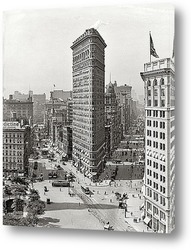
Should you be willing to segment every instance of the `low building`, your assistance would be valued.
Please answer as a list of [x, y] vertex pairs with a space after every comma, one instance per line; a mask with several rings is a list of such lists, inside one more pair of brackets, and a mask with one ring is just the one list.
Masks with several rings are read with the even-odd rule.
[[33, 106], [32, 97], [29, 96], [27, 100], [20, 101], [20, 100], [13, 99], [13, 95], [10, 95], [8, 100], [4, 99], [3, 102], [3, 120], [6, 121], [13, 121], [17, 120], [19, 122], [23, 125], [27, 125], [25, 124], [32, 125], [33, 123]]

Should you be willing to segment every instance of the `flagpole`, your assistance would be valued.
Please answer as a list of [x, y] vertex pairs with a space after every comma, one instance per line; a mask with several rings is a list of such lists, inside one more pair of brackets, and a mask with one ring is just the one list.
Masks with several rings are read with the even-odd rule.
[[150, 49], [150, 64], [151, 62], [151, 40], [150, 42], [151, 38], [151, 31], [149, 31], [149, 37]]

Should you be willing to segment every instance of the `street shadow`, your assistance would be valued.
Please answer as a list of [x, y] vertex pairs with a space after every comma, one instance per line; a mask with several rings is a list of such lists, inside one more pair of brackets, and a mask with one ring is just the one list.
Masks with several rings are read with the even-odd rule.
[[57, 223], [61, 220], [49, 217], [42, 217], [44, 218], [39, 218], [38, 225], [41, 227], [47, 227], [51, 228], [49, 227], [53, 228], [51, 227], [55, 228], [59, 228], [61, 226], [50, 224], [51, 223]]
[[115, 205], [103, 204], [86, 204], [79, 202], [81, 203], [51, 203], [46, 205], [46, 211], [61, 210], [65, 210], [69, 209], [74, 210], [93, 209], [115, 209], [119, 207]]

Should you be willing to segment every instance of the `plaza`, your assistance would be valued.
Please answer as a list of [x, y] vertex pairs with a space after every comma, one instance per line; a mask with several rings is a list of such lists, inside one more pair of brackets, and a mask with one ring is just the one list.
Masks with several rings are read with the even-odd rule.
[[[51, 204], [46, 204], [46, 211], [40, 218], [38, 226], [43, 227], [73, 228], [78, 229], [103, 230], [105, 223], [109, 222], [115, 231], [148, 232], [152, 232], [143, 221], [142, 216], [143, 201], [142, 186], [143, 184], [141, 180], [117, 180], [111, 183], [110, 180], [106, 180], [94, 183], [77, 170], [70, 161], [64, 163], [67, 165], [61, 165], [60, 162], [60, 158], [59, 154], [55, 152], [57, 160], [54, 164], [45, 164], [49, 161], [42, 159], [44, 169], [43, 173], [45, 173], [59, 163], [64, 172], [72, 172], [75, 177], [75, 182], [72, 183], [72, 187], [52, 187], [52, 180], [48, 180], [48, 178], [41, 182], [37, 182], [33, 184], [34, 188], [38, 190], [42, 201], [46, 201], [50, 199]], [[117, 199], [116, 192], [121, 194], [126, 193], [128, 198], [126, 201], [127, 206], [127, 210], [119, 208], [119, 202]], [[91, 194], [87, 195], [82, 191], [81, 186], [89, 188]], [[44, 192], [44, 186], [46, 186], [49, 192]], [[70, 195], [71, 190], [74, 195]], [[48, 175], [44, 174], [45, 178]]]

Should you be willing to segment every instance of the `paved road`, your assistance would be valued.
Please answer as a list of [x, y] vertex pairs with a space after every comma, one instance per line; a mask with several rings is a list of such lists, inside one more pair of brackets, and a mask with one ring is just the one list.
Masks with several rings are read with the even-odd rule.
[[[86, 177], [78, 171], [72, 166], [71, 162], [66, 162], [66, 165], [60, 164], [60, 156], [56, 153], [57, 162], [51, 165], [58, 164], [64, 169], [59, 171], [59, 178], [63, 178], [65, 171], [73, 173], [76, 177], [76, 181], [74, 184], [73, 192], [79, 197], [88, 208], [89, 212], [96, 217], [102, 226], [109, 221], [110, 223], [116, 231], [129, 231], [133, 232], [137, 230], [129, 224], [125, 218], [125, 213], [124, 209], [119, 209], [115, 194], [116, 191], [121, 193], [126, 192], [130, 195], [139, 193], [142, 185], [140, 181], [133, 183], [121, 181], [116, 182], [113, 186], [109, 186], [107, 182], [99, 184], [92, 183], [91, 180]], [[81, 186], [88, 186], [93, 193], [90, 197], [82, 192]], [[137, 199], [138, 203], [136, 204], [137, 208], [143, 202], [141, 194], [139, 199], [141, 200]], [[46, 168], [43, 173], [44, 173], [46, 177], [46, 171], [50, 171], [50, 165], [45, 163]]]

